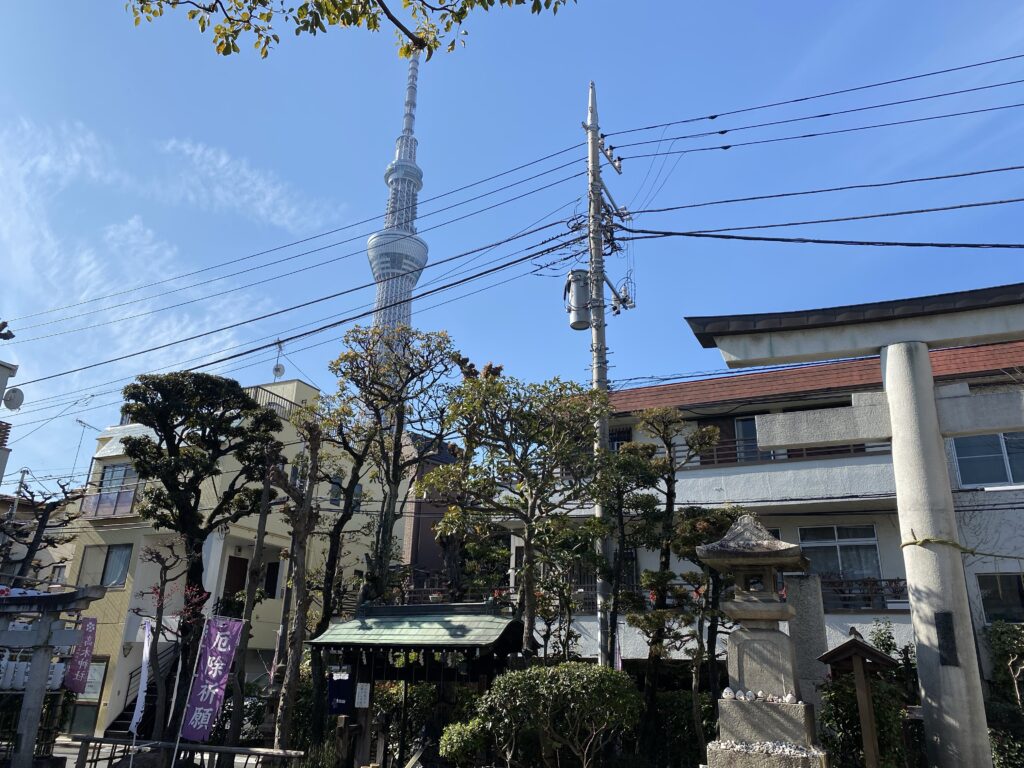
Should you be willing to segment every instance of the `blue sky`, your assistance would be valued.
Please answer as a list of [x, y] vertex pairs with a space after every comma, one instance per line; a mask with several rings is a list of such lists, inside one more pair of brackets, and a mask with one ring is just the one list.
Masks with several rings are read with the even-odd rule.
[[[234, 265], [45, 315], [28, 316], [201, 269], [380, 215], [387, 197], [382, 176], [400, 127], [405, 69], [389, 32], [331, 31], [324, 37], [285, 39], [266, 61], [249, 54], [218, 58], [209, 40], [177, 13], [137, 29], [121, 3], [69, 3], [54, 15], [22, 2], [5, 9], [9, 35], [0, 55], [0, 259], [6, 279], [0, 314], [19, 335], [0, 355], [22, 367], [12, 384], [153, 346], [370, 281], [363, 246], [370, 224]], [[608, 132], [735, 109], [1024, 52], [1024, 7], [1003, 2], [713, 3], [584, 0], [552, 17], [505, 10], [470, 17], [468, 46], [422, 65], [417, 130], [426, 199], [583, 141], [587, 82], [597, 81], [602, 129]], [[612, 378], [720, 369], [718, 352], [700, 349], [682, 320], [685, 315], [793, 309], [943, 292], [1024, 280], [1019, 254], [1003, 252], [868, 249], [674, 239], [637, 242], [608, 265], [616, 282], [632, 267], [638, 307], [610, 321]], [[628, 162], [606, 181], [620, 205], [651, 207], [1020, 164], [1023, 109], [813, 139]], [[71, 472], [81, 431], [76, 416], [99, 428], [115, 422], [118, 379], [205, 356], [327, 317], [344, 316], [374, 300], [370, 289], [278, 317], [138, 358], [27, 387], [23, 412], [3, 415], [15, 424], [5, 493], [23, 465], [42, 478]], [[526, 266], [416, 304], [413, 315], [420, 328], [446, 328], [467, 355], [525, 378], [588, 378], [589, 336], [568, 330], [561, 296], [564, 266], [548, 277], [529, 275], [440, 307], [431, 305], [526, 271]], [[636, 219], [637, 226], [674, 229], [729, 227], [906, 209], [1021, 196], [1021, 172], [918, 185], [704, 208]], [[1019, 205], [774, 231], [770, 234], [894, 240], [1021, 241]], [[821, 100], [628, 136], [654, 139], [861, 106], [1024, 78], [1023, 60]], [[424, 234], [434, 262], [572, 212], [586, 190], [582, 177]], [[728, 141], [760, 139], [1024, 102], [1024, 84], [943, 99], [734, 134]], [[506, 190], [506, 185], [578, 156], [572, 153], [421, 207], [420, 230], [571, 174], [576, 166]], [[287, 374], [329, 386], [326, 363], [337, 351], [341, 330], [285, 347]], [[263, 354], [223, 367], [247, 385], [270, 380], [273, 355]], [[653, 145], [663, 150], [723, 143], [711, 137]], [[254, 271], [195, 288], [192, 283], [250, 266]], [[477, 266], [534, 241], [526, 240], [483, 255]], [[429, 216], [436, 209], [488, 191], [482, 200]], [[92, 433], [87, 430], [77, 472], [85, 469]], [[305, 256], [301, 251], [350, 238], [354, 241]], [[421, 285], [451, 268], [425, 271]]]

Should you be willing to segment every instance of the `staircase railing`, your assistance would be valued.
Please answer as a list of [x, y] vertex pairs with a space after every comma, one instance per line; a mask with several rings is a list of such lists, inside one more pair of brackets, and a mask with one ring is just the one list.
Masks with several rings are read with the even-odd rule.
[[[171, 665], [178, 655], [178, 645], [175, 643], [168, 646], [158, 653], [157, 657], [159, 670], [162, 675], [166, 674], [169, 670]], [[126, 696], [125, 700], [127, 704], [137, 697], [141, 681], [141, 677], [142, 665], [131, 672], [129, 676]]]

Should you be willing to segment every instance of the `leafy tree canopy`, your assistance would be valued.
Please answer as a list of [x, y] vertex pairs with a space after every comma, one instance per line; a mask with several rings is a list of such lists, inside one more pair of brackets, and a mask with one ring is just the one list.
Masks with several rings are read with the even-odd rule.
[[406, 56], [417, 50], [424, 50], [428, 57], [443, 45], [450, 52], [469, 33], [462, 27], [469, 14], [478, 9], [486, 11], [499, 6], [512, 7], [528, 5], [532, 13], [539, 14], [547, 10], [554, 13], [569, 0], [400, 0], [401, 11], [396, 12], [397, 0], [308, 0], [295, 5], [289, 0], [129, 0], [128, 5], [136, 25], [162, 16], [167, 9], [185, 8], [189, 20], [194, 21], [202, 32], [212, 30], [213, 42], [218, 53], [226, 56], [239, 52], [240, 38], [251, 38], [255, 49], [265, 58], [271, 47], [281, 41], [277, 31], [282, 26], [293, 29], [296, 35], [326, 33], [328, 27], [359, 28], [377, 32], [382, 26], [393, 26], [399, 41], [401, 55]]
[[[215, 529], [251, 513], [260, 490], [246, 484], [262, 479], [267, 451], [280, 451], [274, 436], [281, 428], [280, 419], [271, 411], [259, 405], [233, 380], [202, 373], [178, 372], [159, 375], [143, 375], [124, 388], [124, 415], [132, 422], [151, 428], [153, 436], [136, 436], [123, 438], [125, 454], [131, 459], [140, 479], [158, 481], [147, 486], [141, 512], [158, 526], [179, 532], [189, 541], [202, 541]], [[223, 460], [233, 458], [238, 468], [217, 488], [209, 508], [202, 508], [204, 485], [223, 474]]]

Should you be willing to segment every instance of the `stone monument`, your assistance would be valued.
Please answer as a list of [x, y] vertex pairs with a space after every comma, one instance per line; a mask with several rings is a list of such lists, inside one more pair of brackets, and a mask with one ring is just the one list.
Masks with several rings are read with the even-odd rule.
[[696, 548], [700, 560], [723, 573], [732, 573], [735, 580], [734, 598], [723, 602], [722, 611], [741, 626], [731, 633], [727, 657], [729, 685], [719, 703], [719, 740], [708, 745], [708, 768], [818, 768], [826, 764], [825, 754], [816, 745], [813, 707], [803, 702], [793, 641], [779, 629], [779, 621], [793, 621], [796, 612], [793, 606], [781, 601], [777, 588], [780, 570], [805, 570], [808, 564], [799, 545], [777, 540], [749, 514], [738, 519], [720, 541]]

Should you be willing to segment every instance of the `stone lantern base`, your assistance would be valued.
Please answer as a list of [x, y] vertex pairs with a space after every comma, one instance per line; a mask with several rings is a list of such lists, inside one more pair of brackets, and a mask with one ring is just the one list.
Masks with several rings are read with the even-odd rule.
[[817, 748], [800, 747], [772, 742], [749, 742], [739, 743], [719, 740], [708, 744], [708, 768], [828, 768], [827, 754]]

